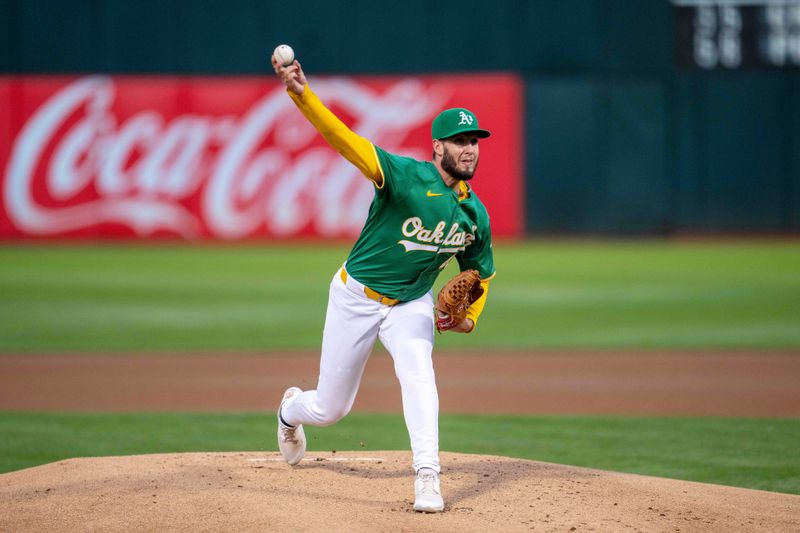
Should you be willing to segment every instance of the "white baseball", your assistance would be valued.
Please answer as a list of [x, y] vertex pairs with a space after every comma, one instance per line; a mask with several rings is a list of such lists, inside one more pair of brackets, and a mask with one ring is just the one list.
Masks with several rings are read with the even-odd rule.
[[285, 44], [281, 44], [276, 47], [273, 54], [279, 64], [285, 67], [291, 65], [295, 59], [295, 55], [293, 50], [290, 46]]

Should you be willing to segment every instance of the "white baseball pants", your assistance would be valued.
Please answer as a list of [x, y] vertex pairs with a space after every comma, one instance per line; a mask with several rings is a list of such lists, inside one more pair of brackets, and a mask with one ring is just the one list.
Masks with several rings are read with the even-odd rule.
[[362, 285], [348, 275], [346, 286], [337, 270], [331, 283], [322, 345], [318, 389], [304, 392], [285, 403], [281, 414], [285, 422], [291, 425], [304, 424], [315, 426], [331, 425], [345, 416], [352, 408], [367, 360], [378, 338], [393, 358], [396, 375], [401, 385], [404, 416], [410, 438], [415, 471], [425, 467], [440, 471], [438, 448], [438, 418], [439, 404], [432, 359], [434, 330], [433, 299], [431, 292], [415, 300], [388, 307], [368, 298], [364, 293]]

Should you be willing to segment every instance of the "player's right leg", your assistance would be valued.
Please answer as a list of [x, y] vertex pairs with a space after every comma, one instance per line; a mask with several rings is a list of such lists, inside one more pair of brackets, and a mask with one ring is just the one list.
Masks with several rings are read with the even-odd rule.
[[380, 304], [346, 288], [337, 272], [331, 283], [321, 353], [319, 381], [316, 390], [310, 390], [295, 395], [283, 403], [279, 415], [285, 425], [289, 427], [298, 427], [302, 425], [325, 426], [332, 424], [344, 417], [352, 409], [366, 363], [377, 338], [379, 324], [386, 312]]
[[283, 419], [281, 413], [285, 404], [303, 391], [296, 387], [291, 387], [285, 391], [277, 413], [278, 425], [277, 437], [279, 449], [284, 458], [289, 465], [295, 465], [301, 461], [306, 451], [306, 440], [304, 431], [302, 425], [291, 426], [286, 423]]

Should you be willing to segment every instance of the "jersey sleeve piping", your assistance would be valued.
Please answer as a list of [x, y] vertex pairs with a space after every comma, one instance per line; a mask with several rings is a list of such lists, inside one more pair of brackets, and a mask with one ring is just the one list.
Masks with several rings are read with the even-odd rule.
[[380, 190], [384, 188], [386, 181], [385, 174], [381, 162], [374, 144], [370, 143], [376, 164], [377, 164], [377, 172], [375, 176], [372, 180], [376, 188]]

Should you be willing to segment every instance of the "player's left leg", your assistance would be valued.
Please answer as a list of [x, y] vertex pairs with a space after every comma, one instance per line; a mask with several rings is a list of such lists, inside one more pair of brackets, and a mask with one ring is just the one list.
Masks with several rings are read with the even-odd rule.
[[418, 475], [415, 485], [416, 498], [414, 508], [418, 510], [435, 512], [444, 509], [439, 487], [439, 474], [440, 470], [439, 455], [438, 418], [439, 404], [432, 359], [432, 352], [434, 336], [433, 303], [432, 295], [428, 293], [420, 299], [394, 306], [381, 325], [379, 338], [394, 360], [395, 371], [401, 386], [404, 415], [411, 442], [413, 457], [413, 466]]
[[397, 305], [390, 311], [380, 327], [379, 338], [393, 358], [395, 371], [401, 386], [404, 414], [410, 437], [413, 453], [414, 469], [430, 468], [439, 473], [438, 442], [438, 414], [439, 404], [432, 358], [434, 324], [432, 311], [433, 305], [432, 296], [428, 294], [416, 300]]

